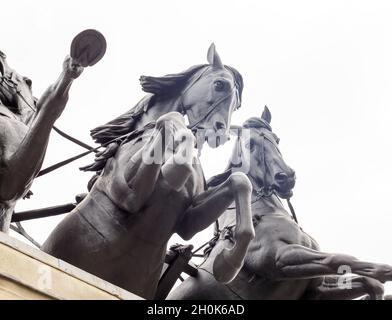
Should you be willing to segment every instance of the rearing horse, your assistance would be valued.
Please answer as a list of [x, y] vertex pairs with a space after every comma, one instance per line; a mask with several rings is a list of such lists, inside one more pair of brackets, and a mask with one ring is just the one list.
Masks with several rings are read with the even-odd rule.
[[[256, 237], [250, 243], [243, 267], [236, 278], [229, 284], [223, 284], [216, 281], [213, 275], [214, 260], [232, 241], [232, 235], [238, 232], [234, 215], [236, 204], [219, 217], [219, 230], [211, 247], [206, 250], [206, 259], [199, 267], [198, 275], [187, 279], [169, 295], [168, 299], [216, 299], [220, 300], [233, 299], [352, 299], [367, 295], [373, 298], [382, 298], [383, 286], [381, 282], [392, 280], [392, 266], [362, 261], [345, 254], [333, 254], [322, 252], [315, 240], [302, 230], [284, 208], [278, 197], [285, 198], [291, 197], [294, 184], [294, 171], [287, 166], [283, 160], [278, 145], [279, 140], [270, 127], [271, 115], [267, 107], [260, 118], [251, 118], [244, 123], [243, 128], [249, 132], [238, 140], [228, 171], [209, 180], [209, 188], [216, 188], [231, 174], [239, 170], [247, 174], [253, 186], [252, 205], [252, 214]], [[340, 278], [346, 271], [360, 276]]]
[[[240, 269], [249, 243], [254, 235], [250, 210], [251, 185], [245, 174], [235, 173], [219, 188], [205, 192], [205, 181], [197, 156], [193, 153], [195, 142], [207, 140], [213, 148], [226, 140], [232, 111], [240, 106], [242, 86], [242, 78], [235, 69], [223, 65], [212, 44], [208, 52], [208, 65], [194, 66], [183, 73], [159, 78], [141, 77], [142, 89], [151, 93], [133, 109], [122, 116], [91, 132], [97, 142], [104, 143], [119, 138], [118, 142], [111, 143], [105, 151], [97, 155], [96, 163], [83, 169], [99, 172], [90, 184], [91, 190], [81, 203], [57, 226], [42, 247], [44, 251], [68, 262], [145, 298], [153, 298], [162, 269], [168, 240], [175, 233], [188, 240], [196, 233], [206, 228], [218, 218], [233, 201], [238, 204], [237, 217], [238, 231], [236, 235], [236, 245], [226, 248], [216, 260], [214, 272], [219, 281], [228, 282], [233, 279]], [[184, 119], [180, 113], [188, 115], [190, 131], [186, 126]], [[161, 155], [157, 162], [156, 155]]]

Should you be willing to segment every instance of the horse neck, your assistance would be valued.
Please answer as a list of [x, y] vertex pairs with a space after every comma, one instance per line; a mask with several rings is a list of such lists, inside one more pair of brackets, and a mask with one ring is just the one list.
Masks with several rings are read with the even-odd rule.
[[154, 104], [149, 107], [147, 111], [143, 114], [137, 123], [135, 129], [139, 129], [143, 127], [148, 123], [153, 121], [157, 121], [161, 116], [170, 112], [178, 112], [182, 113], [181, 107], [179, 101], [180, 103], [180, 95], [175, 97], [162, 100], [157, 100]]
[[[274, 193], [270, 196], [264, 196], [259, 198], [254, 191], [252, 195], [251, 206], [252, 216], [268, 215], [283, 214], [289, 214], [284, 207], [280, 199]], [[235, 225], [236, 217], [236, 212], [235, 203], [233, 203], [221, 216], [218, 220], [219, 225], [221, 229], [230, 226]], [[255, 191], [255, 187], [253, 186], [253, 187]]]

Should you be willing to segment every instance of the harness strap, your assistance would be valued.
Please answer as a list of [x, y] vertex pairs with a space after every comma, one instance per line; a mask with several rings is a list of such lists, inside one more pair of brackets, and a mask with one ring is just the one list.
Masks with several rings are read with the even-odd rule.
[[290, 199], [287, 199], [288, 206], [292, 215], [293, 218], [297, 224], [299, 224], [298, 221], [294, 208], [290, 201]]
[[129, 133], [124, 135], [113, 139], [95, 148], [91, 148], [91, 149], [87, 151], [70, 158], [67, 159], [42, 170], [41, 170], [37, 176], [38, 177], [42, 176], [51, 172], [70, 163], [87, 155], [94, 152], [95, 153], [99, 151], [99, 149], [107, 146], [112, 143], [121, 141], [125, 139], [132, 134], [134, 133], [132, 132]]
[[[215, 102], [210, 108], [207, 112], [207, 113], [201, 116], [193, 125], [188, 125], [188, 129], [192, 130], [194, 129], [216, 109], [221, 103], [229, 98], [234, 90], [238, 88], [236, 83], [231, 89], [229, 93], [224, 97]], [[192, 82], [182, 94], [181, 96], [180, 103], [182, 110], [182, 114], [187, 114], [188, 109], [185, 108], [183, 104], [182, 98], [184, 94], [192, 88], [198, 80], [200, 80], [203, 75], [209, 70], [209, 67], [206, 67]]]
[[[193, 125], [189, 125], [188, 128], [188, 129], [192, 130], [194, 129], [214, 111], [219, 105], [230, 97], [231, 97], [233, 90], [234, 92], [235, 87], [232, 87], [229, 93], [228, 94], [217, 101], [212, 105], [205, 115], [201, 116], [199, 120], [196, 121]], [[187, 111], [187, 109], [185, 109], [185, 114]]]
[[85, 143], [67, 134], [61, 130], [59, 129], [55, 126], [53, 126], [53, 130], [59, 134], [59, 135], [72, 142], [90, 151], [93, 151], [94, 147], [92, 147]]

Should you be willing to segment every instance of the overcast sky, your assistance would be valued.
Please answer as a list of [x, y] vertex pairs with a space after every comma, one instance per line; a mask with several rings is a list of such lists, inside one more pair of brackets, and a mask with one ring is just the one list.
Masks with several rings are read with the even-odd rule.
[[[134, 106], [143, 95], [138, 82], [139, 75], [159, 75], [178, 72], [196, 64], [205, 63], [208, 46], [214, 41], [223, 62], [238, 69], [244, 77], [243, 107], [233, 115], [233, 124], [240, 124], [249, 117], [261, 115], [262, 107], [268, 105], [272, 113], [272, 127], [281, 140], [281, 150], [287, 163], [297, 171], [297, 182], [292, 200], [301, 226], [318, 241], [324, 251], [347, 253], [366, 260], [392, 264], [392, 209], [391, 205], [392, 157], [392, 2], [388, 1], [170, 1], [39, 1], [20, 1], [3, 1], [1, 8], [0, 50], [6, 52], [10, 66], [32, 79], [34, 95], [38, 96], [59, 76], [63, 59], [68, 52], [71, 40], [79, 32], [87, 28], [96, 28], [106, 36], [108, 46], [106, 56], [95, 66], [86, 70], [74, 84], [66, 110], [57, 123], [58, 127], [91, 144], [88, 130], [106, 122]], [[36, 180], [32, 188], [34, 196], [17, 204], [18, 211], [72, 202], [76, 194], [84, 192], [91, 174], [78, 171], [78, 167], [91, 161], [91, 156]], [[222, 171], [228, 162], [233, 144], [229, 143], [218, 149], [203, 148], [202, 163], [207, 178]], [[52, 133], [44, 167], [84, 150]], [[23, 225], [41, 243], [62, 217], [57, 217], [29, 222]], [[190, 241], [194, 246], [207, 241], [212, 235], [210, 229]]]

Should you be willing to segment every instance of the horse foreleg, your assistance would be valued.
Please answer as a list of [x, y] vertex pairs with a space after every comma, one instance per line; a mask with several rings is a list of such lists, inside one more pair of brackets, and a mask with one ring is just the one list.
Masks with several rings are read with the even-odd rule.
[[278, 279], [287, 279], [314, 278], [314, 277], [347, 273], [352, 273], [376, 279], [383, 282], [392, 280], [392, 266], [362, 261], [354, 257], [343, 254], [333, 254], [321, 252], [304, 247], [300, 245], [283, 245], [278, 250], [275, 258], [277, 271], [276, 275]]
[[199, 195], [195, 200], [193, 206], [186, 211], [182, 220], [178, 227], [177, 232], [184, 239], [189, 239], [198, 232], [206, 228], [218, 218], [227, 208], [231, 204], [235, 201], [236, 209], [236, 216], [234, 238], [235, 242], [233, 246], [227, 247], [216, 256], [213, 267], [214, 276], [218, 281], [226, 283], [231, 281], [237, 275], [243, 264], [244, 260], [250, 241], [254, 238], [255, 234], [252, 221], [251, 208], [251, 197], [252, 187], [250, 182], [246, 175], [238, 172], [233, 174], [222, 184]]
[[379, 300], [383, 298], [384, 290], [383, 284], [377, 280], [368, 277], [360, 276], [327, 276], [321, 285], [318, 285], [311, 288], [306, 292], [306, 299], [325, 300], [351, 300], [366, 296], [373, 300]]
[[[177, 137], [175, 128], [182, 125], [185, 127], [185, 123], [181, 114], [172, 112], [160, 117], [157, 122], [154, 130], [149, 139], [142, 148], [131, 157], [130, 164], [124, 171], [124, 177], [128, 187], [133, 191], [126, 197], [133, 197], [127, 203], [131, 212], [137, 212], [151, 195], [155, 188], [156, 183], [162, 170], [163, 171], [165, 167], [165, 155], [169, 145]], [[165, 179], [164, 171], [162, 173]], [[179, 171], [175, 174], [179, 175]]]
[[193, 151], [195, 139], [193, 134], [189, 129], [184, 129], [177, 132], [174, 137], [174, 143], [178, 143], [175, 153], [166, 161], [162, 167], [161, 171], [163, 177], [170, 187], [177, 191], [182, 189], [192, 172]]
[[159, 176], [162, 164], [159, 160], [155, 161], [145, 160], [147, 155], [152, 155], [157, 151], [162, 154], [165, 147], [164, 144], [164, 140], [162, 134], [163, 128], [158, 129], [156, 128], [152, 134], [149, 141], [137, 152], [132, 157], [127, 167], [124, 172], [124, 178], [129, 188], [133, 192], [127, 192], [128, 201], [127, 202], [127, 209], [132, 212], [138, 212], [152, 193], [154, 191], [155, 185]]

